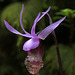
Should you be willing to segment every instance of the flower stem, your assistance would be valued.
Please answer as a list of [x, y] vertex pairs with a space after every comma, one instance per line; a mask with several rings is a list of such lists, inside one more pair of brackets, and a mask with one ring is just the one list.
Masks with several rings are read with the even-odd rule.
[[62, 64], [60, 55], [59, 50], [57, 39], [55, 33], [55, 31], [53, 31], [52, 34], [56, 47], [57, 55], [59, 66], [60, 71], [61, 75], [63, 75]]

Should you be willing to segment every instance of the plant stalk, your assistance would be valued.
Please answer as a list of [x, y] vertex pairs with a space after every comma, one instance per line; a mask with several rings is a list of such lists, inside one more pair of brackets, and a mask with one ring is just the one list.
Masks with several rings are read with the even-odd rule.
[[55, 31], [53, 31], [52, 34], [54, 42], [55, 42], [57, 54], [58, 62], [59, 64], [60, 74], [63, 75], [63, 72], [61, 59], [59, 49], [57, 39], [55, 33]]

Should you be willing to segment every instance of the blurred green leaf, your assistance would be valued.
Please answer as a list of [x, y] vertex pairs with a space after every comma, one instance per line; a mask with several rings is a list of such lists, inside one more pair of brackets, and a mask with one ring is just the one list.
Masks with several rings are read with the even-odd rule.
[[51, 10], [58, 10], [58, 7], [53, 5], [51, 6]]
[[56, 15], [61, 15], [69, 17], [72, 16], [73, 19], [75, 17], [72, 15], [75, 15], [75, 10], [69, 9], [64, 9], [56, 13]]
[[[60, 25], [64, 25], [62, 26], [69, 28], [71, 30], [74, 30], [74, 23], [75, 14], [75, 10], [69, 9], [65, 8], [67, 9], [63, 9], [58, 12], [54, 13], [58, 16], [54, 16], [53, 19], [53, 20], [57, 20], [62, 18], [62, 16], [66, 16], [65, 22], [64, 22]], [[70, 26], [72, 26], [73, 24], [73, 27]], [[72, 28], [73, 29], [71, 29], [71, 28]]]
[[[63, 67], [64, 75], [74, 75], [75, 73], [75, 58], [74, 60], [75, 57], [75, 53], [74, 55], [75, 51], [75, 45], [74, 43], [72, 48], [71, 48], [68, 46], [60, 44], [59, 46], [61, 58]], [[58, 75], [59, 69], [58, 61], [57, 56], [56, 50], [55, 46], [51, 46], [50, 49], [45, 52], [45, 56], [46, 55], [44, 60], [47, 72], [50, 74], [53, 74]], [[54, 71], [58, 71], [56, 72], [54, 74]]]
[[72, 17], [75, 18], [75, 14], [73, 14]]
[[3, 2], [5, 0], [0, 0], [0, 2]]

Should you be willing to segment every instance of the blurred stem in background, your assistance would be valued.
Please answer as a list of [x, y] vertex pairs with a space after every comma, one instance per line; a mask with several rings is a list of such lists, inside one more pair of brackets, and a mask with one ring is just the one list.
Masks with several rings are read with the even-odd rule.
[[52, 34], [56, 47], [57, 54], [59, 66], [60, 71], [61, 75], [63, 75], [63, 72], [61, 59], [59, 49], [57, 39], [54, 31], [53, 30]]
[[69, 42], [71, 48], [72, 46], [72, 44], [74, 32], [73, 29], [74, 27], [72, 15], [69, 13], [70, 25], [70, 31]]

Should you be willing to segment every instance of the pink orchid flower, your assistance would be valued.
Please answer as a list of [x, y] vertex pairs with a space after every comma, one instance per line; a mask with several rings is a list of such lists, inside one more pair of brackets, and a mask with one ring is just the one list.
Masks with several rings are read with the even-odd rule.
[[36, 25], [38, 21], [41, 21], [39, 20], [43, 17], [49, 12], [50, 8], [50, 7], [46, 10], [48, 11], [46, 11], [41, 15], [40, 11], [38, 15], [35, 19], [34, 22], [34, 23], [31, 30], [31, 34], [26, 31], [23, 26], [22, 21], [22, 16], [24, 5], [22, 5], [22, 8], [20, 16], [20, 23], [21, 27], [25, 33], [26, 34], [23, 34], [19, 32], [11, 26], [10, 26], [6, 20], [4, 20], [5, 25], [8, 30], [13, 33], [16, 34], [26, 37], [31, 38], [29, 40], [25, 42], [23, 46], [23, 50], [28, 52], [28, 55], [26, 59], [25, 58], [25, 63], [26, 67], [31, 74], [35, 74], [38, 73], [41, 68], [42, 66], [43, 68], [43, 63], [42, 59], [44, 51], [43, 45], [42, 44], [40, 40], [40, 39], [45, 40], [45, 39], [55, 28], [59, 26], [59, 24], [66, 18], [64, 17], [58, 21], [48, 26], [39, 33], [38, 34], [36, 33], [35, 32]]

